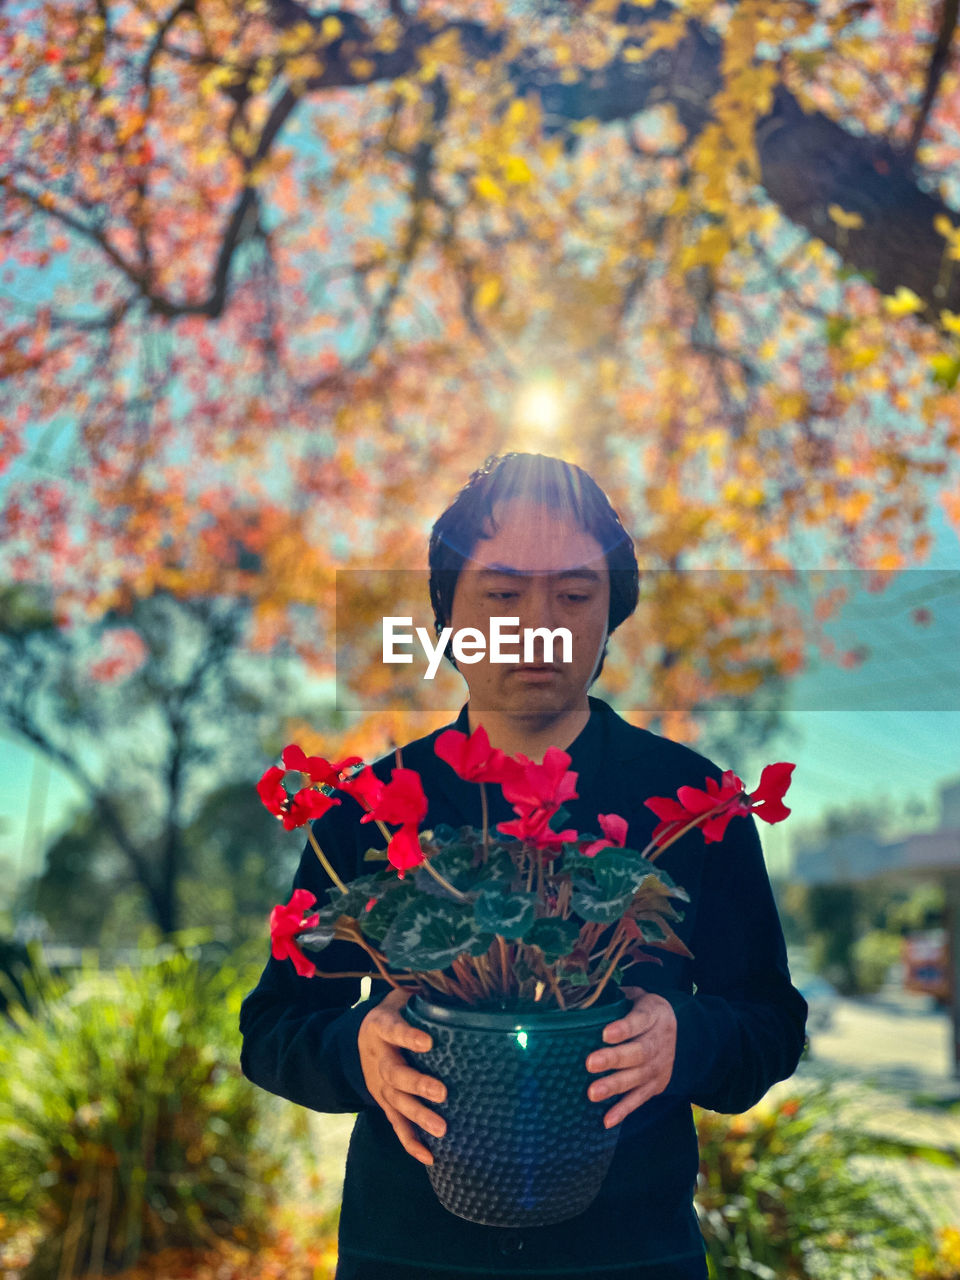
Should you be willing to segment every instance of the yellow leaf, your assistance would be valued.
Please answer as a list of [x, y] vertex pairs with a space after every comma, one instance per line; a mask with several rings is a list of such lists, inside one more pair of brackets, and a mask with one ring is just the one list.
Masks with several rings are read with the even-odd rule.
[[846, 229], [860, 229], [864, 224], [863, 216], [854, 211], [848, 211], [836, 204], [829, 204], [828, 209], [828, 216], [840, 227]]
[[524, 123], [527, 118], [528, 112], [528, 108], [526, 102], [522, 99], [512, 99], [505, 118], [505, 122], [508, 127], [515, 128]]
[[343, 33], [343, 25], [339, 18], [332, 15], [327, 15], [323, 20], [321, 24], [321, 33], [324, 39], [328, 41], [332, 41], [338, 39]]
[[846, 361], [847, 367], [854, 371], [866, 368], [876, 360], [880, 353], [880, 348], [864, 346], [853, 349], [849, 354]]
[[900, 285], [897, 289], [895, 294], [884, 298], [884, 308], [891, 316], [898, 317], [917, 312], [924, 308], [924, 303], [914, 292], [905, 286]]
[[959, 229], [955, 227], [947, 216], [943, 214], [938, 214], [934, 220], [934, 228], [941, 236], [947, 239], [952, 239], [957, 233]]
[[526, 160], [520, 155], [511, 154], [505, 157], [501, 165], [504, 177], [507, 181], [517, 185], [531, 182], [534, 175]]
[[474, 190], [481, 198], [495, 203], [502, 204], [506, 202], [506, 196], [502, 188], [487, 174], [480, 174], [474, 177], [473, 184]]
[[674, 47], [683, 39], [687, 32], [687, 24], [685, 16], [679, 13], [673, 18], [650, 24], [649, 33], [643, 47], [645, 57], [661, 49], [669, 49]]
[[948, 310], [942, 310], [940, 314], [940, 319], [942, 327], [952, 334], [960, 335], [960, 314], [954, 313]]
[[477, 290], [474, 299], [475, 306], [478, 310], [485, 311], [491, 308], [501, 296], [501, 287], [499, 279], [491, 276], [484, 280]]

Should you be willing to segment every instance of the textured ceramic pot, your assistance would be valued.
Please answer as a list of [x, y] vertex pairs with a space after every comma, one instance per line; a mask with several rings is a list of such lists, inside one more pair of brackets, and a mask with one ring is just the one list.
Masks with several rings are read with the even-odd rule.
[[448, 1090], [445, 1104], [428, 1104], [446, 1120], [447, 1130], [442, 1138], [418, 1131], [435, 1160], [427, 1169], [434, 1191], [445, 1208], [466, 1220], [490, 1226], [548, 1225], [580, 1214], [595, 1198], [612, 1159], [621, 1126], [605, 1129], [602, 1118], [614, 1100], [591, 1101], [586, 1090], [597, 1074], [586, 1072], [585, 1058], [602, 1044], [602, 1027], [627, 1013], [631, 1002], [612, 988], [594, 1006], [581, 1010], [496, 1011], [451, 1007], [413, 995], [403, 1010], [409, 1023], [430, 1033], [434, 1046], [426, 1053], [406, 1053], [411, 1065], [442, 1080]]

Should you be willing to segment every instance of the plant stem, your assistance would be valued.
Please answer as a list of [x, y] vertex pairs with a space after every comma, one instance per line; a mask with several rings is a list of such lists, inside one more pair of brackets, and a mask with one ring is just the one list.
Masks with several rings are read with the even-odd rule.
[[[667, 848], [678, 840], [690, 830], [695, 827], [701, 826], [706, 820], [721, 813], [731, 805], [733, 801], [728, 798], [710, 809], [694, 816], [690, 821], [675, 831], [668, 839], [661, 841], [655, 841], [651, 840], [640, 855], [652, 863]], [[733, 797], [734, 801], [740, 797]]]
[[500, 935], [496, 935], [499, 952], [502, 977], [501, 986], [503, 995], [507, 996], [509, 992], [510, 982], [510, 970], [505, 939]]
[[624, 936], [621, 944], [615, 953], [608, 967], [596, 989], [583, 1003], [580, 1007], [586, 1008], [593, 1004], [598, 998], [611, 976], [620, 960], [630, 944], [630, 937]]
[[346, 893], [346, 887], [337, 874], [318, 844], [313, 833], [312, 826], [308, 825], [308, 837], [319, 860], [330, 878], [340, 891]]
[[488, 811], [488, 804], [485, 784], [481, 780], [480, 785], [482, 824], [483, 860], [486, 865], [489, 855], [489, 834]]
[[457, 889], [438, 872], [432, 867], [429, 858], [424, 858], [423, 865], [435, 879], [442, 886], [452, 895], [457, 899], [461, 901], [467, 901], [467, 895]]
[[348, 971], [335, 971], [329, 972], [316, 969], [315, 976], [331, 978], [361, 978], [379, 979], [382, 975], [378, 972]]
[[382, 977], [392, 986], [398, 989], [402, 989], [402, 984], [396, 980], [387, 970], [384, 963], [386, 958], [364, 938], [357, 922], [353, 921], [354, 928], [350, 930], [348, 936], [365, 950], [374, 962]]
[[473, 968], [476, 973], [485, 997], [490, 998], [494, 995], [494, 988], [492, 984], [491, 976], [488, 971], [488, 965], [485, 956], [472, 957], [473, 963]]
[[542, 963], [541, 969], [561, 1010], [566, 1010], [566, 1003], [557, 982], [551, 966], [544, 960]]

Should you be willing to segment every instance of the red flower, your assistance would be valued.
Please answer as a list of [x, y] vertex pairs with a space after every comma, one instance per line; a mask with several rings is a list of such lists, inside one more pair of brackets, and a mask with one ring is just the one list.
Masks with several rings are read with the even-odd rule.
[[282, 784], [285, 770], [275, 765], [266, 770], [258, 782], [256, 788], [263, 803], [271, 813], [280, 817], [289, 798]]
[[417, 825], [426, 816], [428, 805], [419, 774], [414, 770], [406, 768], [393, 768], [391, 774], [391, 781], [384, 786], [378, 800], [367, 817], [389, 823], [399, 823]]
[[[724, 772], [720, 784], [714, 779], [707, 779], [705, 791], [687, 786], [678, 788], [676, 801], [666, 798], [656, 797], [643, 802], [662, 820], [652, 833], [652, 840], [659, 845], [667, 844], [671, 836], [697, 818], [705, 819], [695, 824], [702, 827], [705, 843], [722, 840], [729, 821], [737, 815], [752, 812], [768, 823], [780, 822], [791, 811], [781, 803], [789, 784], [794, 764], [778, 763], [764, 767], [758, 788], [748, 795], [741, 780], [731, 771]], [[712, 816], [704, 817], [712, 811]]]
[[416, 822], [404, 822], [398, 831], [394, 833], [389, 842], [387, 850], [388, 861], [396, 868], [400, 879], [404, 878], [405, 871], [418, 865], [426, 859], [420, 844]]
[[307, 889], [295, 889], [287, 905], [277, 904], [270, 914], [271, 952], [276, 960], [290, 959], [299, 975], [305, 977], [313, 977], [316, 972], [316, 965], [304, 955], [294, 941], [295, 934], [316, 924], [320, 917], [315, 914], [303, 920], [303, 912], [316, 902], [315, 895]]
[[569, 770], [570, 755], [551, 745], [546, 751], [541, 764], [536, 764], [523, 757], [518, 770], [515, 766], [511, 775], [502, 782], [503, 795], [512, 805], [530, 809], [541, 807], [557, 809], [566, 801], [577, 798], [578, 794], [575, 789], [578, 773]]
[[462, 779], [479, 782], [501, 782], [507, 757], [501, 749], [491, 748], [487, 733], [482, 725], [478, 725], [474, 732], [468, 736], [460, 731], [451, 728], [439, 735], [435, 743], [435, 754], [447, 763]]
[[285, 769], [298, 771], [306, 775], [312, 783], [336, 787], [340, 785], [339, 774], [348, 768], [362, 762], [361, 758], [356, 756], [347, 757], [333, 764], [320, 756], [306, 756], [302, 748], [295, 744], [290, 744], [284, 750], [281, 756]]
[[281, 816], [285, 830], [291, 830], [307, 824], [320, 817], [332, 807], [341, 803], [338, 799], [310, 787], [304, 787], [290, 799], [287, 808]]
[[273, 765], [263, 774], [256, 787], [262, 801], [269, 811], [282, 820], [285, 829], [290, 830], [303, 825], [319, 817], [340, 801], [311, 787], [302, 788], [291, 798], [282, 784], [286, 770]]
[[338, 788], [353, 796], [368, 811], [360, 819], [360, 823], [371, 822], [374, 816], [372, 811], [379, 802], [384, 789], [385, 785], [368, 765], [358, 773], [349, 778], [343, 779], [338, 783]]
[[765, 766], [762, 771], [758, 787], [750, 796], [751, 810], [758, 817], [771, 824], [778, 822], [786, 818], [792, 810], [782, 804], [782, 798], [790, 785], [792, 772], [795, 767], [793, 763], [780, 762]]
[[592, 857], [604, 847], [624, 847], [627, 833], [628, 825], [624, 818], [615, 814], [598, 814], [598, 820], [606, 838], [593, 841], [582, 850], [584, 856]]
[[551, 809], [540, 806], [533, 808], [522, 809], [518, 806], [513, 806], [518, 818], [497, 824], [497, 830], [534, 844], [537, 848], [558, 850], [563, 843], [576, 841], [578, 833], [573, 829], [565, 829], [558, 832], [549, 827], [549, 821], [558, 806]]

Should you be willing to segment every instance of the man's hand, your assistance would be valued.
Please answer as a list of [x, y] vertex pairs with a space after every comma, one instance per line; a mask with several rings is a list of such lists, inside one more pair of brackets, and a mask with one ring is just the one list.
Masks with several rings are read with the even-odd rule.
[[365, 1083], [371, 1094], [384, 1111], [405, 1150], [424, 1164], [433, 1164], [433, 1155], [415, 1136], [414, 1123], [438, 1137], [444, 1134], [446, 1127], [443, 1118], [417, 1100], [421, 1097], [442, 1103], [446, 1096], [445, 1086], [435, 1078], [418, 1072], [408, 1064], [401, 1052], [401, 1048], [419, 1052], [429, 1051], [433, 1040], [428, 1034], [413, 1027], [401, 1015], [400, 1010], [409, 997], [409, 992], [394, 990], [361, 1021], [358, 1033], [358, 1046]]
[[605, 1127], [612, 1127], [645, 1102], [665, 1089], [671, 1077], [675, 1055], [677, 1023], [673, 1008], [665, 998], [638, 987], [624, 987], [623, 992], [634, 1001], [632, 1009], [624, 1018], [606, 1025], [602, 1039], [613, 1047], [595, 1051], [585, 1061], [589, 1072], [612, 1071], [610, 1075], [590, 1085], [588, 1092], [590, 1098], [595, 1100], [618, 1094], [625, 1095], [604, 1116]]

